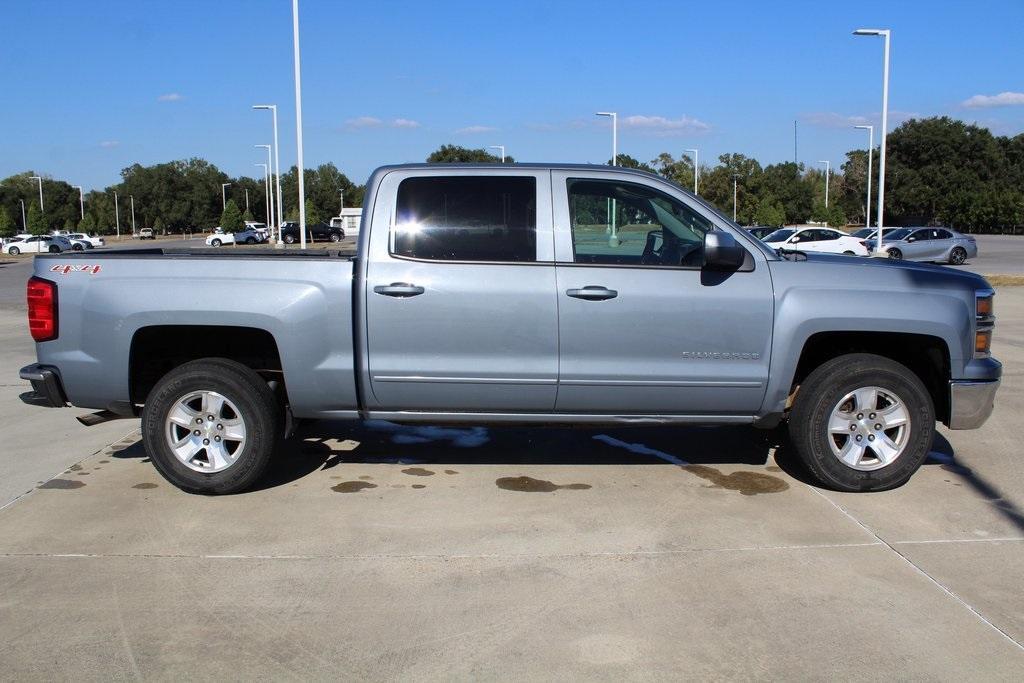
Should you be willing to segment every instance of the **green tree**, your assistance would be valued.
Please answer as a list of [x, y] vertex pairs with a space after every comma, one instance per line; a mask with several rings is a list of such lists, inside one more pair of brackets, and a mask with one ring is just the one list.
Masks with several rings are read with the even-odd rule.
[[15, 233], [15, 225], [11, 216], [6, 207], [0, 207], [0, 237], [12, 237]]
[[83, 219], [79, 222], [78, 231], [88, 235], [94, 233], [96, 230], [96, 225], [91, 213], [87, 213]]
[[[631, 156], [620, 153], [618, 155], [618, 166], [626, 168], [643, 170], [654, 173], [656, 170], [649, 165], [641, 162]], [[607, 163], [611, 166], [611, 159], [609, 159]]]
[[75, 221], [70, 217], [65, 220], [63, 229], [70, 232], [75, 230]]
[[242, 216], [244, 222], [250, 222], [254, 221], [254, 217], [250, 209], [246, 209]]
[[157, 217], [154, 222], [153, 225], [154, 234], [166, 234], [166, 229], [163, 221], [161, 217]]
[[220, 227], [227, 233], [231, 233], [240, 232], [244, 227], [243, 218], [238, 208], [233, 199], [228, 201], [222, 213], [220, 220]]
[[[474, 162], [495, 163], [500, 163], [501, 159], [482, 148], [471, 149], [455, 145], [444, 145], [430, 154], [425, 161], [429, 163], [470, 163]], [[506, 163], [514, 163], [514, 157], [506, 155]]]
[[753, 221], [755, 225], [766, 226], [780, 227], [785, 224], [786, 216], [783, 205], [771, 195], [769, 194], [761, 197], [753, 214]]
[[32, 201], [28, 210], [27, 216], [28, 228], [29, 233], [33, 235], [43, 235], [48, 232], [48, 228], [42, 212], [37, 201]]
[[305, 204], [305, 219], [307, 226], [321, 222], [321, 218], [316, 206], [312, 198], [307, 198]]

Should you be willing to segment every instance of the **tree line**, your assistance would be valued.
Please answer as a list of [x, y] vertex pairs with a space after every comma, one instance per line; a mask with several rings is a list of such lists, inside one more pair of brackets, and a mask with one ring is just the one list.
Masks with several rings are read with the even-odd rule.
[[[888, 136], [885, 206], [886, 226], [942, 224], [966, 232], [1024, 232], [1024, 133], [1013, 137], [995, 136], [988, 129], [946, 117], [907, 120]], [[221, 184], [230, 183], [225, 193], [245, 219], [265, 220], [264, 181], [246, 177], [231, 178], [208, 161], [195, 158], [145, 166], [135, 164], [121, 171], [121, 183], [85, 194], [85, 218], [80, 217], [78, 191], [62, 180], [43, 178], [44, 207], [38, 205], [38, 186], [31, 171], [0, 180], [0, 236], [22, 230], [21, 199], [25, 202], [28, 231], [42, 233], [62, 228], [109, 235], [115, 231], [114, 191], [118, 197], [122, 233], [131, 233], [130, 197], [134, 195], [136, 228], [150, 227], [158, 232], [209, 231], [222, 219]], [[733, 182], [735, 178], [737, 221], [744, 225], [775, 225], [823, 222], [836, 226], [862, 225], [868, 211], [874, 224], [877, 209], [878, 151], [874, 150], [872, 207], [865, 207], [868, 150], [858, 149], [846, 152], [846, 161], [829, 176], [829, 205], [825, 206], [825, 170], [790, 162], [764, 165], [738, 152], [720, 155], [717, 164], [694, 167], [691, 157], [664, 152], [646, 163], [620, 153], [617, 165], [648, 170], [692, 190], [695, 169], [698, 176], [698, 193], [728, 216], [733, 212]], [[353, 183], [332, 163], [305, 170], [307, 222], [320, 222], [338, 213], [342, 189], [346, 206], [361, 206], [365, 187]], [[444, 145], [427, 156], [430, 163], [501, 161], [486, 150]], [[294, 166], [281, 176], [286, 220], [297, 220], [297, 171]]]

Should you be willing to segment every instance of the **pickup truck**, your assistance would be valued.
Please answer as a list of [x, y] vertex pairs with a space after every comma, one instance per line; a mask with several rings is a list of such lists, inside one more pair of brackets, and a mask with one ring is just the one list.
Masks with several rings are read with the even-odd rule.
[[[398, 423], [632, 425], [751, 425], [771, 429], [786, 420], [794, 451], [818, 484], [842, 491], [880, 491], [904, 484], [928, 456], [937, 420], [954, 429], [977, 429], [992, 411], [1002, 365], [990, 356], [994, 291], [981, 276], [939, 266], [770, 249], [698, 197], [656, 175], [621, 168], [583, 165], [444, 165], [383, 166], [369, 180], [356, 256], [320, 250], [218, 252], [162, 249], [38, 256], [28, 287], [28, 316], [39, 362], [20, 371], [33, 388], [21, 396], [27, 404], [98, 409], [86, 422], [140, 415], [145, 449], [164, 478], [186, 491], [209, 494], [238, 492], [254, 484], [297, 419], [389, 420]], [[260, 293], [252, 296], [210, 296], [225, 290]]]

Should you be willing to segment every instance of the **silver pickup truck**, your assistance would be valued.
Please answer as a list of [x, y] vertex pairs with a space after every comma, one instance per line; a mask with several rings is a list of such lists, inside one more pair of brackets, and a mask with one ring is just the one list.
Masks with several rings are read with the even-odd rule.
[[295, 418], [376, 419], [405, 423], [628, 425], [744, 424], [772, 428], [787, 419], [795, 452], [822, 486], [849, 491], [879, 491], [903, 484], [927, 457], [937, 420], [956, 430], [981, 427], [992, 410], [1002, 366], [989, 353], [993, 323], [993, 289], [978, 275], [936, 266], [772, 250], [687, 191], [652, 174], [604, 166], [550, 165], [406, 165], [380, 168], [369, 179], [356, 257], [325, 251], [162, 250], [37, 256], [28, 289], [29, 323], [39, 362], [20, 371], [33, 385], [21, 398], [30, 404], [100, 409], [93, 421], [141, 414], [144, 445], [159, 473], [184, 490], [200, 493], [235, 493], [255, 483]]

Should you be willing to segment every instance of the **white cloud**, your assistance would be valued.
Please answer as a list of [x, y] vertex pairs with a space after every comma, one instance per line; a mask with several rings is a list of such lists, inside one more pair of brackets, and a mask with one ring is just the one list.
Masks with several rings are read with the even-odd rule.
[[962, 106], [969, 108], [986, 108], [1007, 106], [1024, 105], [1024, 93], [1006, 91], [993, 96], [983, 95], [975, 95], [962, 102]]
[[390, 125], [395, 128], [405, 128], [409, 129], [414, 128], [418, 128], [422, 125], [418, 121], [402, 118], [397, 118], [392, 121]]
[[184, 99], [184, 96], [180, 94], [175, 92], [176, 93], [169, 93], [158, 96], [157, 101], [162, 102], [176, 102]]
[[457, 134], [476, 134], [496, 131], [497, 128], [481, 125], [474, 125], [462, 128], [453, 131]]
[[369, 116], [362, 116], [345, 121], [345, 127], [351, 129], [356, 129], [378, 127], [382, 125], [383, 123], [380, 119]]
[[[880, 124], [881, 113], [873, 113], [869, 115], [845, 115], [834, 112], [811, 112], [800, 115], [800, 120], [804, 123], [814, 126], [829, 128], [847, 128], [858, 125], [873, 125], [877, 128]], [[921, 117], [917, 112], [889, 111], [889, 127], [910, 119]]]
[[113, 148], [119, 146], [120, 142], [116, 140], [107, 140], [99, 142], [99, 146], [103, 148]]
[[623, 127], [640, 131], [656, 136], [672, 136], [707, 132], [711, 129], [710, 125], [695, 118], [684, 116], [675, 119], [671, 119], [661, 116], [632, 115], [623, 118], [619, 121]]

